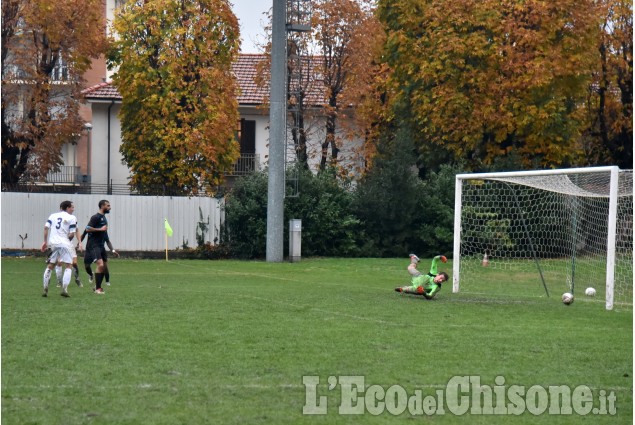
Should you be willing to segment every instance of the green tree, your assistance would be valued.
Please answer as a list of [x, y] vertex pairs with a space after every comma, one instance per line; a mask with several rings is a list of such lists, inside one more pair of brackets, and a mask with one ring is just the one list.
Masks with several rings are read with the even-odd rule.
[[156, 0], [130, 2], [123, 6], [114, 20], [115, 37], [110, 57], [110, 65], [119, 67], [112, 80], [123, 97], [121, 114], [122, 130], [122, 144], [120, 150], [132, 173], [131, 185], [143, 191], [164, 187], [176, 188], [186, 194], [196, 194], [220, 183], [239, 155], [239, 149], [234, 134], [238, 124], [237, 85], [230, 67], [237, 57], [239, 46], [239, 27], [229, 2], [225, 0]]
[[416, 220], [414, 226], [416, 239], [413, 243], [413, 248], [419, 254], [430, 257], [440, 254], [450, 255], [453, 251], [454, 229], [454, 205], [455, 175], [463, 172], [462, 164], [455, 165], [441, 164], [438, 171], [430, 171], [422, 182], [422, 189], [418, 195], [419, 203], [417, 210]]
[[[351, 206], [352, 194], [334, 178], [333, 174], [325, 173], [315, 175], [298, 164], [299, 185], [302, 189], [297, 197], [288, 198], [285, 202], [284, 219], [302, 219], [302, 255], [311, 256], [353, 256], [359, 253], [358, 240], [363, 239], [358, 220], [352, 213]], [[233, 256], [240, 258], [262, 258], [266, 250], [267, 194], [267, 171], [253, 173], [238, 179], [234, 188], [226, 195], [225, 222], [222, 240], [230, 249]], [[285, 231], [285, 239], [289, 236]]]
[[[391, 69], [390, 85], [396, 90], [394, 106], [400, 119], [411, 123], [416, 144], [423, 150], [431, 144], [446, 150], [456, 158], [465, 158], [471, 168], [489, 167], [496, 158], [515, 152], [525, 168], [576, 164], [581, 160], [580, 135], [586, 124], [582, 108], [590, 81], [594, 47], [598, 36], [599, 24], [595, 2], [588, 0], [566, 0], [555, 2], [508, 0], [503, 1], [483, 0], [442, 1], [432, 2], [420, 0], [385, 0], [379, 2], [378, 15], [387, 30], [385, 57]], [[426, 153], [433, 154], [439, 150], [427, 149]], [[427, 160], [439, 161], [431, 154]]]
[[358, 184], [353, 205], [354, 214], [359, 218], [363, 231], [367, 236], [363, 250], [367, 255], [388, 256], [400, 256], [407, 255], [408, 251], [416, 248], [415, 243], [418, 239], [416, 230], [421, 196], [423, 186], [417, 175], [416, 160], [411, 134], [403, 127], [393, 137], [391, 132], [386, 132], [377, 147], [377, 153], [373, 165]]
[[16, 184], [21, 178], [38, 179], [63, 164], [61, 149], [64, 144], [76, 142], [83, 127], [83, 121], [79, 114], [83, 81], [82, 76], [90, 67], [91, 59], [96, 58], [106, 50], [106, 43], [102, 13], [103, 3], [98, 0], [7, 0], [2, 2], [2, 132], [2, 183]]
[[268, 177], [266, 171], [261, 171], [237, 179], [235, 186], [225, 197], [225, 218], [224, 227], [221, 240], [224, 244], [228, 245], [232, 255], [238, 258], [262, 258], [266, 250]]
[[303, 169], [299, 171], [299, 196], [288, 198], [285, 203], [285, 219], [302, 219], [302, 255], [313, 256], [330, 256], [347, 257], [359, 255], [358, 241], [364, 240], [359, 221], [352, 212], [352, 194], [348, 189], [347, 184], [336, 178], [335, 168], [329, 168], [315, 176], [311, 171]]

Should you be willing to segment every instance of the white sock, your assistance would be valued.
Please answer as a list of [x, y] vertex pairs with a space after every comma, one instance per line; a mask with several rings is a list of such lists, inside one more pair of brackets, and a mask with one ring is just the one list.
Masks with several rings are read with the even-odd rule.
[[62, 266], [57, 265], [55, 268], [55, 271], [57, 279], [58, 282], [62, 282], [63, 276], [62, 278], [63, 271]]
[[64, 270], [63, 281], [63, 291], [66, 292], [71, 280], [72, 271], [71, 268], [67, 268]]
[[44, 272], [43, 279], [43, 288], [46, 289], [48, 288], [50, 278], [52, 271], [47, 267]]

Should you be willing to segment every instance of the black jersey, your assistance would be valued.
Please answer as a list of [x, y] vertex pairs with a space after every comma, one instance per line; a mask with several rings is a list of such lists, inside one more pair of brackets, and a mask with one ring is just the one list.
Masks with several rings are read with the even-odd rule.
[[[92, 232], [88, 233], [87, 249], [93, 247], [102, 247], [106, 241], [108, 237], [107, 232], [103, 231], [96, 232]], [[98, 213], [91, 217], [87, 225], [88, 227], [95, 228], [100, 228], [108, 224], [107, 220], [104, 214]]]

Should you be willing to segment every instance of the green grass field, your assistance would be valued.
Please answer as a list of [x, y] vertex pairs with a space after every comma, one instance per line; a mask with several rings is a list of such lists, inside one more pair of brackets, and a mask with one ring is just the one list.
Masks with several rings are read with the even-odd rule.
[[[70, 287], [71, 299], [60, 298], [53, 282], [48, 299], [41, 297], [43, 258], [2, 258], [2, 424], [251, 424], [436, 423], [502, 424], [515, 423], [574, 424], [633, 424], [633, 347], [632, 308], [605, 312], [602, 300], [578, 297], [572, 306], [563, 306], [557, 293], [546, 299], [543, 291], [519, 290], [524, 276], [509, 276], [509, 282], [485, 282], [455, 295], [448, 283], [433, 301], [393, 292], [395, 286], [408, 283], [407, 259], [304, 259], [298, 263], [181, 260], [175, 261], [111, 259], [112, 284], [101, 297], [92, 293], [83, 270], [84, 288]], [[410, 397], [418, 389], [425, 397], [443, 393], [453, 376], [479, 376], [482, 385], [509, 387], [589, 386], [593, 394], [593, 408], [601, 408], [599, 396], [614, 394], [615, 415], [549, 414], [549, 410], [535, 417], [529, 410], [519, 415], [453, 415], [446, 407], [445, 414], [419, 416], [408, 409], [396, 416], [385, 410], [376, 417], [370, 408], [361, 415], [339, 415], [344, 390], [337, 384], [329, 391], [328, 378], [363, 375], [365, 389], [400, 385]], [[317, 397], [326, 397], [327, 415], [302, 415], [308, 392], [302, 376], [318, 376]]]

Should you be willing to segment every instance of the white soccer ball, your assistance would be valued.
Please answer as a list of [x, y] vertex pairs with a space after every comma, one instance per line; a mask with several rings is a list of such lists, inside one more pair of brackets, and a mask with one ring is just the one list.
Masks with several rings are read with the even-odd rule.
[[596, 295], [596, 290], [592, 287], [588, 287], [590, 288], [586, 288], [585, 293], [586, 296], [592, 297]]
[[574, 299], [574, 298], [573, 294], [567, 292], [562, 295], [562, 301], [565, 305], [569, 305], [573, 303]]

